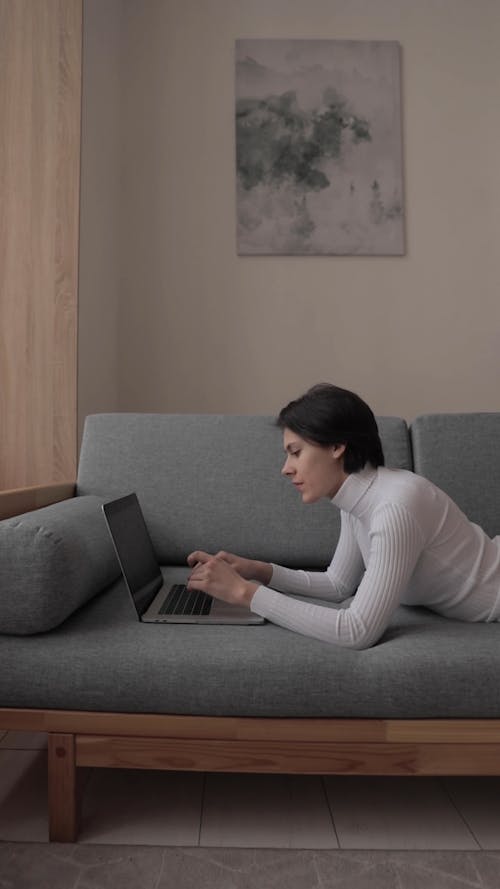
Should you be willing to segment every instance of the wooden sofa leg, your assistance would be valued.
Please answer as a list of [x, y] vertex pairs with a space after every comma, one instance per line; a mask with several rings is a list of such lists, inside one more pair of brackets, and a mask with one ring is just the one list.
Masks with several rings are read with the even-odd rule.
[[48, 733], [48, 797], [49, 819], [49, 840], [55, 842], [76, 842], [79, 826], [79, 803], [78, 799], [75, 754], [75, 736], [71, 734]]

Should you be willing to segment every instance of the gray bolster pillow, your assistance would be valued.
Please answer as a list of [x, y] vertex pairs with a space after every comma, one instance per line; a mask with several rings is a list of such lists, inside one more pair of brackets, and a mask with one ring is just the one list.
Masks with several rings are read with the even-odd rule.
[[103, 500], [91, 495], [73, 498], [0, 522], [0, 633], [23, 635], [47, 631], [58, 625], [78, 608], [116, 579], [121, 573], [101, 508]]

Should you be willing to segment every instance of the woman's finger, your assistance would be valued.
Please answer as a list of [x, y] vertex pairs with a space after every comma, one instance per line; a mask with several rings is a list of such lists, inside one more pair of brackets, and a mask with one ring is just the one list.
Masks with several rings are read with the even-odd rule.
[[190, 567], [194, 567], [198, 564], [202, 564], [207, 561], [211, 558], [210, 554], [202, 551], [195, 551], [189, 555], [187, 559], [187, 563]]

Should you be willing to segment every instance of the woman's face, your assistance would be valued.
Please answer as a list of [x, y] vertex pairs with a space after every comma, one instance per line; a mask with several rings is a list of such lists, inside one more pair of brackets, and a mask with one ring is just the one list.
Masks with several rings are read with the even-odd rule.
[[282, 472], [294, 485], [301, 494], [304, 503], [312, 503], [324, 497], [333, 498], [347, 477], [343, 467], [343, 456], [345, 449], [345, 445], [331, 446], [325, 447], [306, 440], [285, 427], [283, 435], [284, 448], [287, 455]]

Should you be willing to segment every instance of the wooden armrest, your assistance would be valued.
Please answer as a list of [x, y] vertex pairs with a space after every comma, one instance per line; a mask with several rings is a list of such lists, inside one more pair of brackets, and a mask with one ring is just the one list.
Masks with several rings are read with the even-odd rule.
[[76, 482], [63, 482], [46, 485], [0, 491], [0, 520], [22, 514], [75, 496]]

